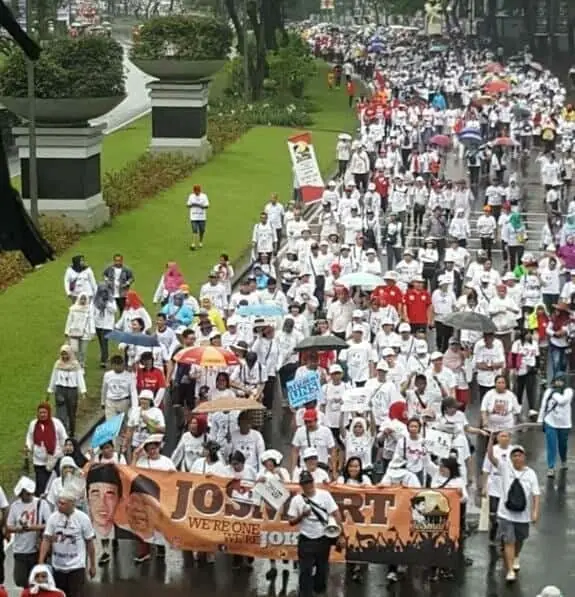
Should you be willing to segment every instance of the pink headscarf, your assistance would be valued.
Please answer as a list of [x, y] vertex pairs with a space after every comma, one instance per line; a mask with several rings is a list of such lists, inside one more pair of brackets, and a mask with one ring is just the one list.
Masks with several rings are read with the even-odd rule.
[[169, 262], [164, 276], [164, 286], [165, 290], [169, 293], [173, 293], [180, 289], [181, 285], [185, 284], [185, 280], [176, 262]]

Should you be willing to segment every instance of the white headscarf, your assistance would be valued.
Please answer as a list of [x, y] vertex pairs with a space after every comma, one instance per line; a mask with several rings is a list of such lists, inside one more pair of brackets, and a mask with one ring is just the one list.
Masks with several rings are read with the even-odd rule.
[[[41, 591], [47, 591], [58, 592], [64, 596], [64, 592], [57, 588], [50, 566], [43, 564], [38, 564], [33, 567], [30, 573], [28, 581], [30, 589], [30, 593], [34, 595], [38, 594]], [[47, 579], [45, 582], [39, 583], [35, 581], [36, 575], [42, 573], [47, 574]]]

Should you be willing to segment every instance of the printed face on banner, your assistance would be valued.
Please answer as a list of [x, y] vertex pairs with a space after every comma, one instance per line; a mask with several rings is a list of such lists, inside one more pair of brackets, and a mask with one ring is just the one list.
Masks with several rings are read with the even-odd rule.
[[88, 505], [94, 528], [100, 537], [106, 538], [112, 533], [114, 526], [114, 518], [116, 510], [120, 500], [120, 488], [114, 484], [103, 482], [94, 482], [88, 487], [87, 492]]
[[[238, 481], [192, 474], [135, 469], [127, 466], [116, 465], [123, 482], [123, 498], [116, 512], [115, 521], [118, 527], [135, 533], [144, 540], [153, 541], [154, 533], [163, 535], [166, 542], [180, 549], [211, 552], [222, 551], [261, 558], [284, 559], [297, 559], [298, 528], [290, 526], [287, 514], [292, 497], [301, 491], [298, 485], [285, 485], [288, 495], [284, 495], [275, 487], [264, 488], [265, 499], [238, 500]], [[399, 487], [358, 488], [330, 484], [329, 490], [339, 507], [342, 516], [344, 545], [340, 550], [332, 550], [331, 560], [342, 562], [405, 563], [445, 566], [452, 565], [459, 556], [459, 496], [455, 490], [416, 490]], [[143, 487], [158, 487], [160, 492], [150, 491], [146, 494], [129, 494], [136, 477], [144, 480]]]

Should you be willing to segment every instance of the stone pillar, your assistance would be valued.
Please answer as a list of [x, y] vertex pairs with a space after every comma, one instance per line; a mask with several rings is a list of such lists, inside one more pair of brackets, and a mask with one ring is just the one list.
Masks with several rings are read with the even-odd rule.
[[211, 145], [207, 139], [207, 110], [209, 87], [209, 80], [203, 80], [188, 83], [153, 81], [147, 85], [150, 92], [152, 111], [152, 137], [150, 147], [152, 151], [181, 151], [194, 157], [199, 162], [203, 163], [211, 157], [212, 151]]
[[[103, 201], [101, 187], [100, 154], [105, 125], [87, 126], [77, 128], [37, 127], [37, 143], [38, 207], [40, 214], [53, 215], [64, 215], [74, 221], [82, 228], [89, 231], [103, 226], [110, 218], [109, 209]], [[29, 167], [29, 143], [28, 128], [17, 127], [12, 130], [16, 138], [21, 170], [22, 197], [26, 208], [30, 210]]]

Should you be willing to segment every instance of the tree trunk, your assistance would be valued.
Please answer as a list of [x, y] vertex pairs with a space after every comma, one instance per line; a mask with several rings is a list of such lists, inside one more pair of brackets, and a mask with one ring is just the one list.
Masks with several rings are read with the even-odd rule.
[[497, 0], [488, 0], [487, 7], [486, 23], [487, 27], [487, 34], [492, 40], [494, 44], [498, 45], [499, 38], [499, 34], [497, 26]]
[[256, 48], [255, 51], [255, 63], [250, 70], [251, 93], [253, 101], [259, 100], [262, 94], [267, 65], [266, 57], [265, 30], [262, 15], [262, 10], [261, 3], [252, 2], [247, 3], [247, 13], [254, 35]]

